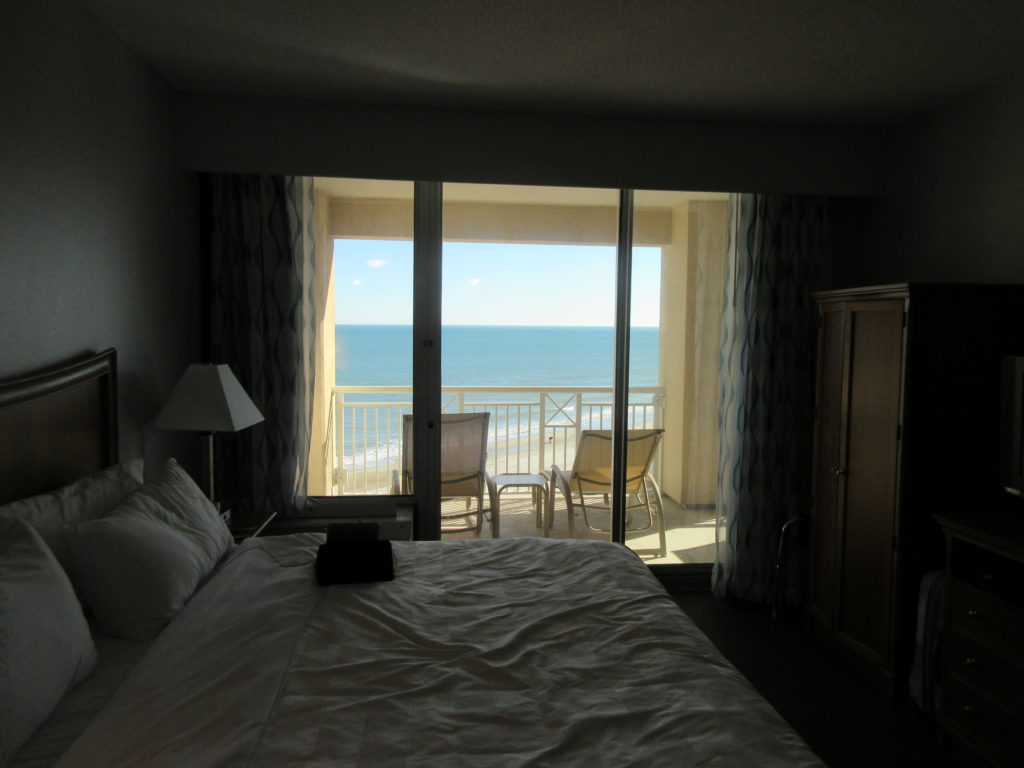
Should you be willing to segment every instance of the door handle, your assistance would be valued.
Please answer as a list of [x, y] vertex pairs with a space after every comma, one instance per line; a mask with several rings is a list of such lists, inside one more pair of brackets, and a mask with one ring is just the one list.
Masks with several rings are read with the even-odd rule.
[[832, 467], [831, 470], [837, 477], [842, 476], [847, 474], [847, 470], [845, 468], [837, 467]]

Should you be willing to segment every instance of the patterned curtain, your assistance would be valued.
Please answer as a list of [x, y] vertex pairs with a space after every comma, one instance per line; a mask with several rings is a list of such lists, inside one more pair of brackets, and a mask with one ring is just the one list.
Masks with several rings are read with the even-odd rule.
[[314, 285], [316, 265], [313, 179], [259, 175], [210, 175], [204, 180], [208, 214], [206, 234], [210, 267], [210, 348], [212, 361], [228, 363], [265, 418], [265, 422], [236, 434], [217, 435], [218, 485], [238, 518], [255, 524], [273, 512], [283, 516], [302, 515], [306, 510], [306, 495], [313, 401], [314, 367], [318, 310]]
[[822, 198], [743, 194], [730, 197], [728, 262], [726, 268], [720, 367], [719, 431], [720, 435], [717, 508], [716, 557], [711, 586], [715, 594], [762, 602], [770, 600], [781, 527], [790, 517], [808, 514], [810, 496], [813, 417], [815, 390], [816, 310], [811, 291], [826, 287], [830, 272], [826, 257], [826, 201]]

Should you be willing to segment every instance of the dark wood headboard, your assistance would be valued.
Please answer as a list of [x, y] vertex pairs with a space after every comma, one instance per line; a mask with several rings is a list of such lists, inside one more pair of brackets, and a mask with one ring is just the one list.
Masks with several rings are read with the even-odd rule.
[[118, 445], [116, 373], [116, 351], [110, 348], [103, 352], [20, 377], [0, 382], [0, 504], [53, 489], [118, 462]]

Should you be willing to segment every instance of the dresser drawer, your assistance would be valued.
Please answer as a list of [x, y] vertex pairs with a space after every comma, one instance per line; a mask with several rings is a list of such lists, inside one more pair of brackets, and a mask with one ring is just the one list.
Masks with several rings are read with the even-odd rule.
[[980, 589], [1020, 608], [1024, 609], [1024, 563], [1014, 560], [964, 541], [956, 540], [952, 543], [951, 575], [962, 582]]
[[1024, 643], [1024, 613], [988, 593], [970, 586], [956, 579], [951, 579], [949, 599], [949, 629], [966, 637], [1002, 656], [1012, 659], [1018, 656]]
[[1021, 748], [1021, 733], [1024, 723], [1008, 714], [1002, 709], [952, 678], [946, 682], [944, 693], [944, 708], [946, 724], [979, 749], [1001, 766], [1012, 766], [1024, 768], [1024, 752]]
[[1024, 659], [1008, 659], [998, 655], [956, 632], [948, 634], [947, 659], [947, 669], [950, 676], [963, 683], [1009, 713], [1024, 721], [1024, 667], [1019, 666]]

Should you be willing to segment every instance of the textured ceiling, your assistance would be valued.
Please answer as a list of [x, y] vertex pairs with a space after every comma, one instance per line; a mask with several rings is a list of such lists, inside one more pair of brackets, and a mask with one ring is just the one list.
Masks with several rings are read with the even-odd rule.
[[95, 13], [178, 90], [324, 99], [354, 102], [622, 115], [666, 115], [692, 118], [876, 124], [893, 123], [1019, 74], [1024, 62], [1024, 4], [1018, 0], [492, 0], [135, 0], [85, 0]]

